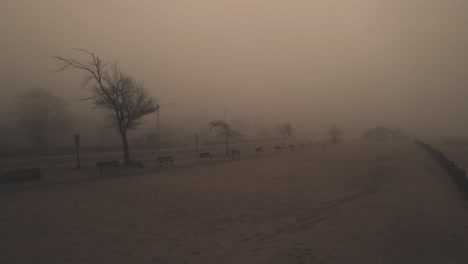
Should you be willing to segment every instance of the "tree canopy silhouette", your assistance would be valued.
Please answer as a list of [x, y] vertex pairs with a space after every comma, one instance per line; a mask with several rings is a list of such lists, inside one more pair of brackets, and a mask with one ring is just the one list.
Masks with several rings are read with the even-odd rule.
[[343, 130], [334, 125], [332, 125], [329, 130], [328, 132], [333, 142], [336, 143], [339, 141], [340, 141], [340, 137], [344, 134]]
[[93, 53], [89, 51], [78, 49], [88, 55], [89, 59], [88, 61], [77, 60], [59, 56], [54, 57], [63, 66], [57, 71], [62, 71], [68, 69], [78, 70], [86, 73], [86, 83], [89, 86], [92, 96], [82, 100], [92, 100], [95, 107], [106, 111], [112, 126], [116, 127], [121, 137], [124, 153], [124, 164], [131, 164], [129, 146], [127, 138], [127, 134], [128, 130], [138, 127], [142, 122], [143, 117], [148, 114], [154, 113], [158, 110], [159, 106], [154, 98], [148, 94], [142, 84], [122, 71], [116, 63], [109, 65]]
[[232, 138], [237, 139], [243, 136], [242, 135], [242, 134], [232, 129], [230, 124], [223, 121], [215, 120], [208, 123], [210, 130], [216, 130], [220, 136], [223, 136], [225, 140], [226, 154], [228, 156], [230, 155], [229, 148], [229, 138]]
[[289, 123], [281, 124], [277, 125], [277, 134], [281, 136], [282, 140], [282, 146], [284, 149], [285, 145], [285, 141], [287, 138], [292, 136], [292, 127], [290, 123], [288, 122]]
[[67, 105], [63, 99], [46, 90], [38, 88], [33, 88], [19, 95], [15, 106], [14, 115], [16, 119], [17, 127], [21, 133], [24, 133], [29, 139], [33, 143], [40, 146], [46, 143], [50, 134], [67, 131], [70, 127], [70, 116]]

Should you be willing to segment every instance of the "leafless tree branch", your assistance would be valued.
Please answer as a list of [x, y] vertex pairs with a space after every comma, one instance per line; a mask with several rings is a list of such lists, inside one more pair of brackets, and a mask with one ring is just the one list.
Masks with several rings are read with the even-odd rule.
[[91, 100], [96, 108], [102, 109], [106, 111], [108, 116], [111, 120], [111, 124], [117, 128], [121, 136], [124, 148], [124, 160], [126, 164], [130, 163], [128, 140], [127, 139], [127, 130], [137, 128], [142, 122], [142, 119], [145, 115], [156, 112], [159, 106], [154, 98], [149, 95], [142, 85], [122, 71], [116, 63], [109, 65], [93, 53], [83, 49], [76, 48], [74, 49], [86, 54], [90, 59], [90, 61], [81, 61], [60, 56], [53, 56], [62, 66], [56, 71], [73, 70], [79, 70], [86, 73], [85, 85], [88, 85], [92, 96], [80, 100]]

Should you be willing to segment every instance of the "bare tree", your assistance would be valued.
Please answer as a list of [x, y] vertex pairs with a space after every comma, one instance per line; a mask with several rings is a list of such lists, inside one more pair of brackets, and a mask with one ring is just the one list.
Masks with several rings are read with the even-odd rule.
[[111, 121], [111, 125], [117, 128], [121, 137], [124, 153], [124, 163], [128, 165], [131, 163], [129, 146], [127, 138], [127, 134], [128, 130], [137, 128], [142, 122], [142, 119], [145, 115], [156, 112], [159, 106], [154, 98], [150, 96], [144, 88], [142, 84], [121, 71], [116, 63], [109, 65], [97, 56], [88, 51], [80, 50], [85, 53], [90, 57], [90, 61], [83, 61], [57, 56], [54, 57], [63, 66], [57, 71], [62, 71], [66, 69], [71, 69], [83, 71], [87, 74], [86, 83], [89, 85], [92, 96], [82, 100], [92, 100], [96, 108], [100, 108], [107, 112], [108, 116]]
[[282, 138], [282, 146], [284, 149], [285, 145], [285, 141], [287, 138], [292, 136], [292, 127], [290, 123], [288, 122], [289, 123], [281, 124], [277, 125], [277, 134], [281, 136]]
[[220, 136], [223, 136], [225, 140], [226, 152], [226, 156], [230, 156], [229, 149], [229, 138], [232, 138], [237, 139], [243, 136], [238, 132], [232, 129], [230, 125], [223, 121], [215, 120], [208, 123], [210, 130], [214, 129], [218, 132]]
[[44, 89], [30, 89], [24, 93], [20, 94], [15, 106], [14, 116], [16, 119], [18, 129], [23, 133], [35, 144], [40, 146], [46, 144], [50, 134], [61, 132], [62, 134], [70, 128], [70, 116], [67, 105], [63, 99]]
[[343, 134], [344, 133], [343, 130], [334, 125], [332, 125], [329, 130], [329, 132], [328, 132], [333, 142], [336, 143], [340, 140], [340, 138]]

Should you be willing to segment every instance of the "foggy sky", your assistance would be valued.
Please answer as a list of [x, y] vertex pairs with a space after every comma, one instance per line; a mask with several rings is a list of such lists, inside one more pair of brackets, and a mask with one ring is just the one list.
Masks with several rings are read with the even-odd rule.
[[115, 60], [130, 74], [141, 80], [161, 104], [174, 103], [178, 105], [163, 110], [166, 124], [186, 122], [194, 131], [214, 118], [222, 118], [224, 108], [230, 120], [241, 120], [245, 123], [264, 121], [271, 124], [290, 121], [304, 134], [322, 135], [331, 123], [342, 127], [348, 135], [379, 125], [401, 128], [416, 135], [462, 136], [468, 134], [468, 34], [468, 2], [461, 0], [317, 0], [313, 1], [285, 0], [85, 0], [77, 1], [55, 0], [1, 0], [0, 5], [0, 95], [3, 100], [0, 109], [6, 115], [13, 97], [20, 91], [33, 87], [46, 87], [67, 99], [74, 113], [88, 116], [101, 114], [90, 110], [89, 104], [75, 102], [82, 97], [86, 97], [87, 91], [82, 86], [83, 75], [77, 72], [53, 73], [57, 66], [50, 57], [57, 54], [82, 58], [73, 48], [88, 49], [111, 62]]

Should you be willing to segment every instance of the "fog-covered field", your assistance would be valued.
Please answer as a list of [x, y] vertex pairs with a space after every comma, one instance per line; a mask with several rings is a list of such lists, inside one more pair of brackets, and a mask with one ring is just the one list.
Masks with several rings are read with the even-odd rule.
[[[468, 196], [463, 170], [468, 170], [468, 123], [464, 118], [468, 113], [468, 0], [353, 0], [339, 1], [317, 0], [98, 0], [65, 1], [53, 0], [0, 0], [0, 264], [33, 263], [228, 263], [278, 263], [386, 263], [468, 263], [468, 205], [460, 189]], [[461, 169], [422, 143], [432, 156], [411, 140], [421, 140], [440, 150]], [[101, 174], [97, 162], [120, 163], [120, 168], [108, 167]], [[158, 157], [171, 156], [175, 164], [159, 164]], [[197, 154], [210, 151], [214, 159], [201, 159]], [[240, 150], [240, 157], [229, 156], [229, 150]], [[42, 171], [42, 181], [29, 181], [39, 176]], [[80, 152], [80, 170], [77, 161], [76, 152]], [[295, 151], [289, 150], [288, 144], [295, 144]], [[275, 152], [277, 144], [286, 148]], [[261, 146], [265, 153], [254, 153]]]
[[46, 163], [49, 168], [43, 181], [4, 186], [0, 187], [0, 246], [1, 250], [0, 263], [465, 263], [468, 259], [468, 215], [466, 201], [447, 175], [429, 156], [411, 141], [389, 144], [351, 143], [329, 146], [326, 151], [308, 148], [302, 151], [275, 153], [269, 149], [264, 155], [247, 154], [247, 147], [240, 158], [225, 158], [220, 155], [209, 161], [200, 161], [184, 153], [173, 167], [160, 168], [147, 157], [144, 169], [122, 168], [119, 173], [109, 167], [101, 177], [95, 167], [90, 165], [80, 172], [67, 168], [64, 158], [53, 157]]

